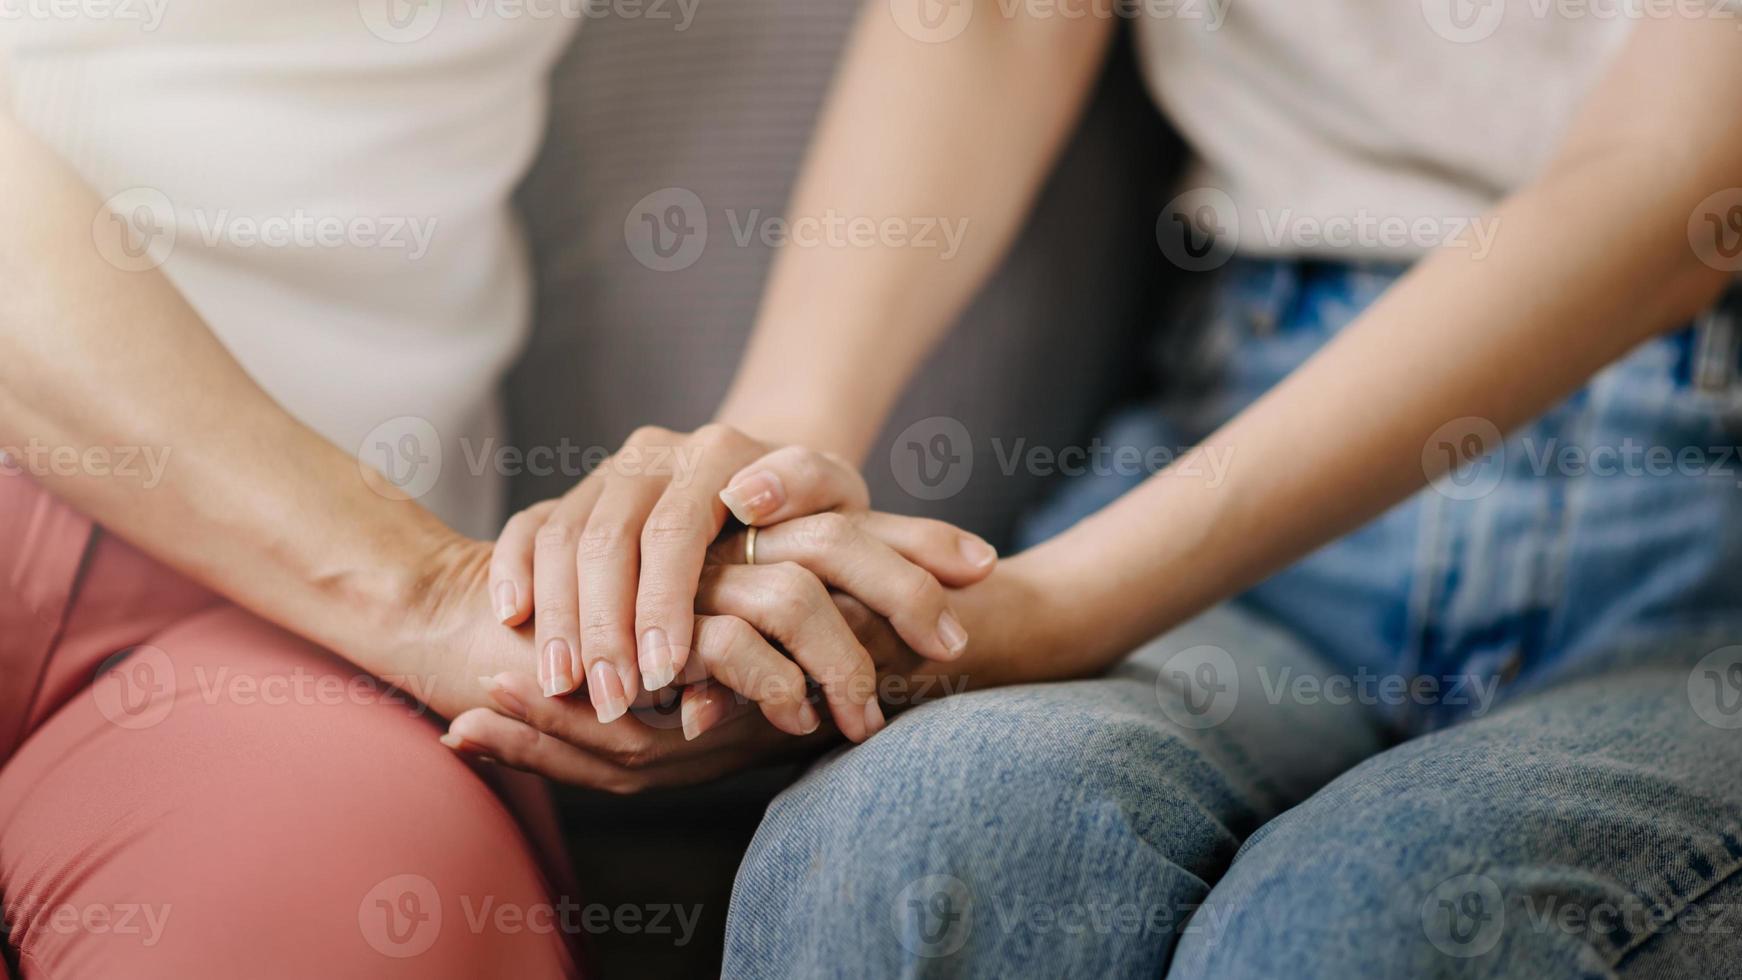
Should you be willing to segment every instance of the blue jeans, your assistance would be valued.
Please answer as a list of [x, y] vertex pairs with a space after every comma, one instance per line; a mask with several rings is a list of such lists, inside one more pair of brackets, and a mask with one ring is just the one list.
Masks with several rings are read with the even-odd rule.
[[[1645, 345], [1487, 457], [1226, 605], [1152, 643], [1104, 678], [963, 694], [904, 713], [873, 741], [826, 759], [772, 805], [739, 873], [728, 928], [726, 975], [750, 977], [1684, 977], [1742, 972], [1742, 490], [1734, 457], [1739, 410], [1737, 320], [1723, 307], [1688, 329]], [[1301, 362], [1385, 289], [1398, 270], [1243, 260], [1225, 270], [1185, 364], [1192, 384], [1116, 421], [1105, 441], [1142, 447], [1191, 446]], [[1036, 536], [1059, 529], [1137, 483], [1141, 472], [1081, 477], [1031, 523]], [[1459, 422], [1443, 434], [1453, 444], [1469, 434]]]

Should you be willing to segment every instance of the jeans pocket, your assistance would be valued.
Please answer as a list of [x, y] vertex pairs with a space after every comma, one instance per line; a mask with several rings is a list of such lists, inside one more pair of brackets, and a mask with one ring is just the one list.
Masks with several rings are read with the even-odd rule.
[[1202, 382], [1181, 384], [1178, 390], [1203, 401], [1195, 416], [1203, 432], [1223, 423], [1286, 378], [1386, 291], [1403, 269], [1322, 262], [1241, 260], [1226, 268], [1202, 314], [1207, 320], [1191, 366]]

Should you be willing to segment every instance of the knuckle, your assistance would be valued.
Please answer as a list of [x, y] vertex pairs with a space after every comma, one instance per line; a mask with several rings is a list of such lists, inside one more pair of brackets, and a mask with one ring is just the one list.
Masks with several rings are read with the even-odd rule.
[[659, 753], [650, 741], [642, 738], [636, 738], [621, 748], [617, 753], [616, 762], [622, 768], [634, 771], [645, 770], [657, 762]]
[[832, 692], [842, 693], [847, 690], [857, 672], [853, 661], [846, 657], [832, 657], [812, 670], [812, 674], [822, 687]]
[[764, 683], [766, 696], [757, 700], [779, 702], [796, 702], [803, 699], [807, 693], [805, 674], [795, 663], [783, 660], [781, 664], [769, 672]]
[[832, 593], [831, 596], [839, 613], [856, 635], [861, 633], [875, 621], [875, 614], [864, 603], [852, 596], [842, 593]]
[[790, 634], [795, 632], [809, 620], [813, 608], [805, 596], [788, 591], [783, 590], [768, 596], [765, 600], [768, 615], [785, 630]]
[[801, 565], [791, 561], [784, 561], [767, 566], [770, 579], [774, 586], [779, 592], [808, 599], [812, 596], [813, 588], [818, 585], [817, 579]]
[[658, 426], [650, 425], [644, 425], [635, 429], [625, 441], [625, 445], [643, 446], [666, 443], [672, 441], [672, 433], [668, 430]]
[[723, 655], [744, 650], [753, 646], [760, 641], [760, 635], [750, 623], [735, 616], [721, 616], [714, 619], [712, 623], [719, 641], [719, 653]]
[[[530, 712], [526, 722], [529, 728], [550, 737], [562, 739], [566, 736], [567, 728], [559, 716], [535, 709]], [[528, 749], [534, 749], [538, 743], [537, 736], [529, 730], [521, 734], [529, 741]]]
[[836, 551], [847, 547], [856, 540], [858, 532], [856, 525], [848, 518], [839, 513], [828, 512], [810, 516], [803, 520], [801, 530], [806, 545], [810, 548], [821, 551]]
[[614, 521], [595, 521], [588, 524], [584, 531], [580, 532], [576, 541], [576, 550], [581, 560], [600, 560], [618, 553], [626, 549], [629, 541], [629, 535], [621, 524]]
[[716, 666], [729, 655], [735, 644], [733, 625], [728, 621], [732, 617], [714, 616], [703, 621], [697, 628], [692, 638], [693, 654], [704, 664], [711, 668]]
[[918, 536], [920, 545], [928, 555], [957, 555], [959, 534], [954, 528], [947, 524], [928, 520], [924, 522]]
[[[694, 605], [694, 596], [679, 588], [674, 588], [645, 575], [640, 584], [635, 606], [635, 621], [638, 625], [637, 636], [651, 626], [659, 626], [666, 629], [669, 635], [672, 629], [681, 629], [680, 625], [689, 621], [690, 607]], [[668, 637], [675, 642], [679, 637], [672, 635]]]
[[908, 603], [923, 610], [942, 603], [943, 599], [942, 587], [931, 574], [915, 566], [909, 566], [909, 570], [903, 573], [906, 579], [901, 585]]
[[[537, 614], [542, 617], [556, 617], [560, 619], [567, 619], [572, 622], [579, 608], [579, 596], [572, 586], [566, 589], [555, 586], [551, 577], [547, 576], [535, 582], [533, 602]], [[557, 625], [552, 623], [553, 628]]]
[[[581, 636], [585, 667], [590, 671], [595, 662], [609, 658], [610, 652], [616, 648], [626, 632], [621, 619], [610, 610], [590, 606], [585, 612], [581, 628]], [[584, 656], [589, 651], [598, 654], [594, 656]]]
[[566, 520], [552, 519], [547, 521], [538, 528], [534, 536], [535, 549], [541, 551], [564, 550], [574, 546], [578, 533], [575, 525]]
[[692, 438], [703, 446], [722, 448], [737, 446], [748, 442], [747, 437], [737, 429], [723, 423], [714, 422], [703, 425], [694, 432]]
[[492, 552], [489, 564], [489, 580], [493, 583], [519, 580], [525, 576], [521, 569], [532, 558], [532, 554], [519, 550], [505, 550], [502, 544], [499, 540]]
[[568, 638], [572, 640], [576, 631], [578, 612], [577, 604], [574, 599], [558, 596], [541, 596], [535, 603], [533, 623], [536, 643], [541, 650], [547, 641], [554, 638]]
[[526, 768], [539, 766], [545, 761], [541, 749], [542, 743], [540, 729], [533, 725], [515, 728], [509, 737], [501, 740], [492, 739], [488, 743], [475, 739], [497, 757], [510, 764]]
[[790, 623], [802, 622], [815, 611], [821, 590], [817, 580], [807, 571], [794, 563], [781, 563], [770, 567], [771, 589], [764, 598], [770, 612]]
[[796, 477], [801, 483], [812, 482], [819, 476], [825, 464], [825, 460], [815, 451], [803, 446], [790, 445], [777, 450], [769, 460]]
[[504, 534], [526, 530], [531, 525], [536, 524], [546, 516], [544, 511], [527, 508], [512, 515], [504, 525]]
[[684, 497], [668, 498], [659, 504], [649, 517], [643, 529], [642, 544], [651, 546], [687, 543], [703, 538], [706, 530], [702, 507], [695, 501]]

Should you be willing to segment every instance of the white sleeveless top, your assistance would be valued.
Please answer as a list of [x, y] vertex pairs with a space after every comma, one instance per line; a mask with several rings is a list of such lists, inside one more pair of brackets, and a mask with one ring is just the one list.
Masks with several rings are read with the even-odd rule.
[[488, 462], [489, 441], [497, 435], [496, 386], [529, 327], [529, 274], [509, 197], [544, 134], [547, 72], [570, 38], [574, 20], [531, 17], [525, 4], [420, 0], [10, 0], [0, 7], [0, 69], [17, 119], [52, 147], [134, 227], [131, 246], [107, 257], [124, 267], [160, 266], [253, 377], [287, 409], [348, 452], [359, 453], [462, 532], [493, 535], [501, 501], [501, 477]]
[[[1621, 48], [1636, 21], [1615, 11], [1640, 8], [1636, 3], [1566, 4], [1540, 0], [1190, 0], [1172, 5], [1173, 16], [1139, 18], [1138, 43], [1151, 91], [1198, 157], [1182, 189], [1213, 188], [1221, 195], [1197, 194], [1195, 204], [1214, 203], [1237, 228], [1238, 251], [1265, 254], [1318, 254], [1349, 259], [1414, 257], [1450, 237], [1545, 168], [1582, 101]], [[1736, 24], [1733, 0], [1704, 4]]]

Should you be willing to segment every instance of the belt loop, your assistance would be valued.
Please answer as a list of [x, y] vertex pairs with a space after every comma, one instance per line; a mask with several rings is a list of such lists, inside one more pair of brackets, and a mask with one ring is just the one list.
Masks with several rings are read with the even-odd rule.
[[1280, 327], [1280, 321], [1292, 308], [1295, 298], [1299, 293], [1304, 275], [1304, 260], [1293, 258], [1263, 259], [1270, 280], [1266, 283], [1262, 302], [1248, 311], [1248, 326], [1255, 336], [1264, 337], [1274, 335]]
[[1692, 385], [1697, 392], [1729, 402], [1727, 414], [1742, 409], [1742, 394], [1737, 383], [1742, 367], [1742, 330], [1738, 330], [1738, 314], [1742, 304], [1742, 287], [1733, 285], [1715, 304], [1696, 319]]

